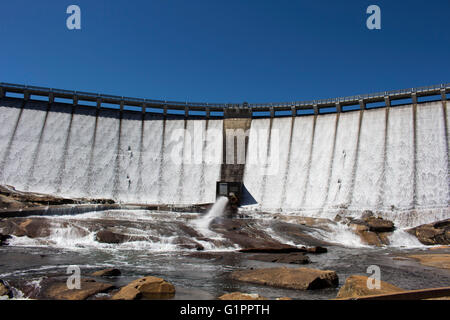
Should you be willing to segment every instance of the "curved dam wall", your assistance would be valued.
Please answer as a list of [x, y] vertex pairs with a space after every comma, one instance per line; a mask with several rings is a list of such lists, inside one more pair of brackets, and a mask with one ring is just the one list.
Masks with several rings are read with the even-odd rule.
[[[351, 215], [369, 209], [395, 221], [401, 226], [410, 226], [450, 217], [449, 204], [448, 113], [446, 109], [447, 102], [438, 101], [400, 106], [325, 114], [251, 119], [246, 155], [234, 157], [245, 159], [244, 178], [245, 196], [242, 210], [270, 212], [296, 213], [308, 216], [333, 218], [340, 212]], [[159, 204], [188, 204], [215, 202], [216, 181], [220, 180], [224, 153], [229, 147], [224, 144], [224, 119], [196, 119], [117, 110], [31, 100], [5, 98], [0, 101], [0, 183], [11, 185], [20, 190], [47, 193], [68, 197], [112, 198], [120, 202]]]
[[299, 213], [309, 216], [333, 218], [340, 212], [348, 214], [371, 210], [404, 226], [416, 225], [450, 217], [449, 205], [449, 170], [447, 125], [449, 120], [444, 101], [417, 104], [322, 115], [287, 118], [259, 119], [252, 121], [244, 179], [244, 183], [252, 198], [247, 201], [249, 210], [256, 209], [261, 211]]
[[[220, 176], [220, 165], [222, 157], [222, 120], [198, 120], [170, 119], [164, 120], [161, 116], [124, 111], [121, 118], [119, 110], [108, 110], [54, 103], [49, 108], [47, 102], [29, 101], [23, 109], [21, 100], [5, 99], [0, 104], [0, 183], [12, 185], [19, 190], [47, 193], [69, 197], [81, 197], [112, 198], [119, 201], [133, 203], [154, 203], [177, 204], [210, 203], [215, 201], [215, 184]], [[195, 136], [204, 138], [194, 140]]]

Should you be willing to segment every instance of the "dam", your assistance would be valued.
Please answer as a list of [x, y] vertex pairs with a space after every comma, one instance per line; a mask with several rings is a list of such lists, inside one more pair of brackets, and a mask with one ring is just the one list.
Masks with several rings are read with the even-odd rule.
[[[371, 210], [401, 226], [412, 226], [448, 218], [450, 214], [448, 207], [450, 198], [448, 115], [447, 108], [450, 90], [450, 84], [315, 101], [261, 104], [231, 104], [189, 103], [141, 99], [20, 85], [0, 83], [0, 184], [13, 186], [19, 190], [38, 192], [73, 198], [109, 198], [122, 203], [167, 204], [174, 205], [212, 203], [216, 200], [216, 182], [238, 175], [243, 187], [240, 210], [254, 212], [279, 212], [307, 216], [333, 218], [339, 213], [350, 214]], [[244, 133], [244, 139], [229, 135], [229, 131], [239, 130]], [[230, 148], [236, 154], [230, 163], [226, 156]], [[244, 148], [238, 145], [244, 140]], [[236, 142], [229, 148], [230, 141]]]

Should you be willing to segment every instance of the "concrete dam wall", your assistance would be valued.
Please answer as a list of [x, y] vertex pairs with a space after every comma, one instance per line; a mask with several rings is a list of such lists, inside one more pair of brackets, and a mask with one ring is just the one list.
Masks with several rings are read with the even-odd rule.
[[[446, 101], [424, 103], [338, 113], [251, 119], [243, 178], [245, 193], [243, 210], [270, 211], [296, 213], [311, 216], [332, 218], [341, 211], [349, 213], [373, 210], [403, 225], [414, 225], [449, 217], [449, 169]], [[82, 106], [41, 101], [4, 98], [0, 102], [0, 183], [11, 185], [20, 190], [48, 193], [69, 197], [112, 198], [121, 202], [138, 203], [190, 204], [215, 202], [216, 181], [220, 180], [225, 150], [224, 119], [196, 119]]]
[[297, 212], [309, 216], [333, 218], [342, 210], [348, 213], [371, 210], [395, 221], [401, 225], [414, 225], [449, 217], [449, 170], [447, 125], [449, 120], [445, 102], [439, 101], [419, 104], [322, 115], [286, 118], [260, 119], [252, 121], [250, 136], [249, 155], [258, 151], [262, 160], [252, 166], [247, 159], [244, 183], [251, 195], [254, 209], [265, 211]]

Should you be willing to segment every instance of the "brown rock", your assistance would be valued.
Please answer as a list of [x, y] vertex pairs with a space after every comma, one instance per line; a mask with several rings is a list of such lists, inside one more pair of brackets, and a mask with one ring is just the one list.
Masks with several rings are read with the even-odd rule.
[[409, 255], [407, 256], [408, 258], [412, 258], [417, 260], [422, 264], [426, 266], [436, 267], [437, 268], [450, 269], [450, 254], [441, 254], [438, 253], [434, 254], [429, 254]]
[[389, 245], [389, 238], [390, 233], [378, 233], [370, 231], [358, 231], [356, 232], [360, 237], [362, 242], [368, 245], [380, 247], [384, 245]]
[[169, 296], [175, 294], [175, 287], [170, 283], [165, 281], [164, 279], [151, 276], [148, 276], [143, 278], [138, 279], [121, 288], [112, 298], [114, 300], [134, 300], [144, 295], [151, 296], [157, 295], [160, 296]]
[[292, 298], [286, 297], [281, 297], [279, 298], [275, 299], [277, 300], [294, 300]]
[[118, 233], [108, 230], [102, 230], [96, 233], [96, 241], [103, 243], [117, 244], [129, 241], [129, 236]]
[[368, 277], [364, 276], [356, 275], [352, 275], [347, 278], [345, 283], [340, 289], [338, 293], [337, 298], [355, 298], [365, 296], [383, 294], [393, 293], [406, 291], [386, 282], [380, 280], [380, 289], [369, 289], [367, 283]]
[[366, 224], [369, 228], [369, 231], [376, 232], [391, 232], [395, 230], [394, 223], [388, 220], [387, 220], [380, 218], [372, 217], [370, 217], [364, 220]]
[[8, 285], [2, 280], [0, 278], [0, 296], [9, 296], [7, 297], [12, 298], [13, 296], [12, 292]]
[[235, 280], [264, 285], [276, 287], [295, 289], [302, 290], [318, 289], [338, 286], [338, 277], [335, 271], [304, 268], [269, 268], [267, 269], [258, 269], [232, 272], [231, 278]]
[[306, 264], [310, 263], [310, 261], [309, 257], [300, 252], [300, 253], [277, 254], [261, 254], [253, 255], [249, 257], [250, 260], [254, 260], [261, 261], [277, 263], [294, 264]]
[[232, 293], [228, 293], [223, 295], [218, 298], [220, 300], [268, 300], [268, 299], [257, 294], [251, 294], [238, 292], [234, 292]]
[[58, 282], [54, 283], [47, 288], [46, 289], [44, 294], [45, 298], [49, 299], [62, 300], [84, 300], [98, 293], [102, 293], [110, 290], [115, 287], [112, 285], [100, 282], [90, 279], [81, 279], [81, 283], [80, 289], [69, 289], [66, 282]]
[[419, 241], [423, 244], [428, 245], [439, 245], [437, 244], [446, 245], [450, 245], [450, 219], [445, 220], [439, 221], [434, 223], [422, 225], [414, 228], [409, 229], [406, 231], [417, 237]]
[[106, 269], [97, 271], [92, 273], [91, 275], [93, 276], [100, 277], [106, 277], [119, 276], [121, 275], [121, 271], [119, 269], [111, 268], [110, 269]]

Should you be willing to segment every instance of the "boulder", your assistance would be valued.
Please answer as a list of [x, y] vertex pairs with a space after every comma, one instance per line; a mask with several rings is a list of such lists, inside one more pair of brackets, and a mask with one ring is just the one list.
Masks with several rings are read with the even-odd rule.
[[129, 236], [113, 232], [114, 231], [106, 230], [101, 230], [97, 232], [96, 237], [96, 241], [103, 243], [117, 244], [122, 243], [128, 241], [129, 237]]
[[450, 219], [440, 221], [429, 224], [421, 225], [414, 228], [408, 229], [407, 232], [417, 237], [417, 238], [422, 244], [429, 245], [450, 245]]
[[338, 299], [352, 298], [356, 298], [366, 296], [384, 294], [394, 293], [406, 291], [391, 284], [380, 280], [380, 288], [369, 289], [367, 282], [369, 278], [365, 276], [357, 275], [350, 275], [346, 280], [344, 285], [340, 289], [337, 295]]
[[180, 236], [173, 241], [174, 245], [175, 244], [179, 247], [185, 249], [201, 251], [205, 250], [204, 249], [204, 246], [188, 237]]
[[322, 270], [306, 268], [268, 268], [266, 269], [259, 269], [236, 271], [231, 274], [231, 279], [245, 282], [289, 289], [306, 290], [319, 289], [338, 286], [338, 277], [336, 272], [328, 270]]
[[380, 218], [373, 217], [369, 217], [365, 219], [364, 220], [370, 231], [379, 233], [380, 232], [391, 232], [395, 230], [394, 223], [391, 221]]
[[32, 238], [46, 237], [50, 235], [50, 224], [48, 220], [44, 218], [30, 218], [26, 219], [20, 218], [12, 218], [10, 219], [5, 219], [0, 222], [0, 226], [3, 232], [12, 235], [20, 237], [25, 236]]
[[54, 283], [45, 288], [43, 295], [45, 299], [64, 300], [84, 300], [96, 294], [106, 292], [114, 288], [114, 286], [106, 283], [98, 282], [92, 279], [81, 279], [80, 284], [80, 289], [69, 289], [66, 282], [60, 281]]
[[234, 292], [232, 293], [228, 293], [223, 295], [218, 298], [220, 300], [268, 300], [268, 299], [264, 297], [257, 294], [251, 294], [238, 292]]
[[4, 281], [0, 279], [0, 296], [9, 296], [7, 297], [12, 298], [13, 296], [12, 292], [10, 288]]
[[91, 276], [100, 277], [112, 277], [119, 276], [121, 275], [121, 271], [119, 269], [111, 268], [110, 269], [106, 269], [97, 271], [92, 273]]
[[248, 258], [251, 260], [255, 260], [260, 261], [277, 263], [294, 264], [306, 264], [310, 263], [310, 258], [303, 253], [299, 252], [298, 253], [278, 254], [261, 254], [253, 255]]
[[127, 285], [121, 288], [112, 298], [114, 300], [134, 300], [139, 298], [142, 296], [172, 296], [175, 292], [175, 287], [170, 283], [161, 278], [151, 276], [147, 276], [133, 281]]
[[441, 254], [437, 253], [435, 254], [429, 254], [409, 255], [406, 257], [411, 258], [412, 258], [419, 261], [422, 265], [428, 266], [445, 269], [450, 269], [450, 254]]

